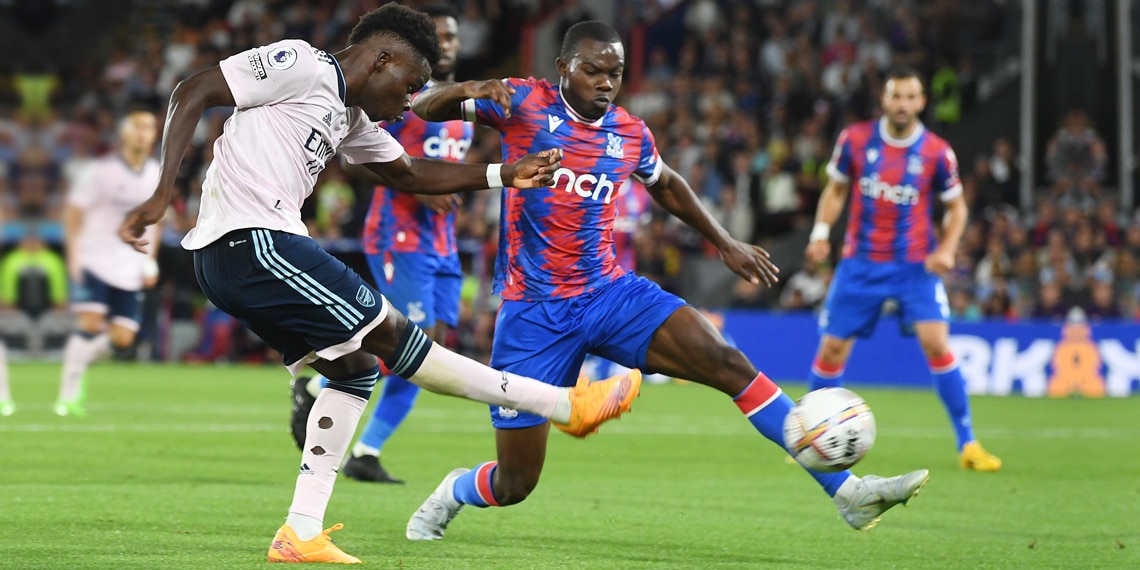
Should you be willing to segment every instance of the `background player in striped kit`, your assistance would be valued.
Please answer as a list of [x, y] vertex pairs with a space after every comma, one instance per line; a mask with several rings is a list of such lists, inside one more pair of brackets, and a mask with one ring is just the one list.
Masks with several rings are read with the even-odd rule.
[[71, 305], [76, 317], [76, 330], [65, 344], [60, 390], [55, 410], [58, 415], [84, 415], [84, 375], [90, 364], [111, 354], [112, 350], [125, 351], [132, 347], [141, 321], [140, 298], [142, 289], [151, 287], [157, 282], [158, 268], [156, 261], [158, 225], [147, 229], [148, 250], [146, 256], [141, 256], [118, 238], [118, 224], [132, 208], [142, 203], [151, 195], [159, 181], [159, 165], [152, 155], [157, 136], [157, 119], [150, 111], [136, 110], [125, 115], [119, 122], [118, 138], [119, 148], [110, 155], [97, 159], [79, 176], [70, 189], [64, 214], [67, 263], [72, 284]]
[[[646, 279], [624, 271], [615, 261], [613, 236], [617, 189], [630, 177], [641, 179], [654, 201], [704, 235], [717, 248], [726, 267], [754, 283], [775, 284], [777, 270], [764, 249], [735, 240], [710, 215], [687, 182], [660, 159], [652, 136], [644, 122], [611, 102], [620, 90], [625, 61], [624, 49], [617, 31], [602, 22], [588, 21], [574, 25], [566, 32], [557, 64], [560, 85], [533, 79], [488, 80], [436, 87], [421, 94], [414, 103], [416, 113], [427, 120], [470, 118], [501, 131], [504, 157], [522, 156], [536, 147], [561, 146], [565, 155], [551, 187], [531, 190], [504, 188], [495, 287], [502, 297], [492, 349], [492, 364], [511, 371], [556, 370], [548, 379], [562, 386], [574, 383], [587, 352], [627, 366], [706, 384], [728, 395], [761, 435], [783, 449], [783, 421], [794, 402], [724, 339], [695, 308]], [[438, 540], [463, 506], [505, 506], [523, 501], [536, 487], [545, 462], [549, 424], [543, 419], [508, 407], [492, 406], [491, 414], [496, 433], [497, 460], [451, 471], [407, 523], [406, 536], [412, 540]], [[928, 478], [926, 469], [894, 478], [858, 477], [849, 472], [810, 474], [834, 501], [848, 525], [860, 530], [872, 527], [886, 510], [913, 497]]]
[[[954, 267], [958, 244], [967, 223], [968, 207], [963, 197], [956, 157], [947, 142], [925, 128], [917, 117], [925, 105], [922, 84], [915, 70], [901, 69], [889, 73], [881, 100], [883, 117], [851, 125], [840, 134], [827, 169], [830, 179], [821, 197], [806, 253], [809, 263], [819, 263], [830, 254], [829, 230], [842, 211], [851, 185], [857, 186], [857, 192], [850, 192], [850, 211], [842, 256], [820, 316], [821, 343], [809, 375], [811, 389], [841, 385], [843, 369], [857, 336], [866, 337], [872, 334], [885, 300], [897, 300], [904, 333], [915, 334], [927, 358], [937, 390], [954, 426], [962, 469], [998, 471], [1002, 460], [986, 452], [974, 438], [964, 380], [949, 346], [948, 298], [940, 276]], [[940, 238], [936, 238], [931, 214], [935, 196], [947, 206]]]

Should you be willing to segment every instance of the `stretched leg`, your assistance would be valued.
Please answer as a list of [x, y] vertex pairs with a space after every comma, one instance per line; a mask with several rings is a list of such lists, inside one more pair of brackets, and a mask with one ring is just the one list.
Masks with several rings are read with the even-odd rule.
[[[524, 500], [536, 487], [544, 465], [550, 424], [543, 417], [507, 406], [492, 406], [492, 423], [496, 429], [497, 460], [481, 463], [470, 469], [460, 468], [449, 473], [423, 505], [409, 520], [405, 534], [409, 540], [436, 540], [441, 538], [449, 523], [465, 505], [484, 507], [513, 505]], [[580, 308], [573, 302], [552, 302], [545, 305], [507, 300], [501, 307], [493, 343], [492, 365], [523, 373], [535, 373], [545, 369], [549, 381], [556, 385], [565, 385], [575, 381], [585, 356], [587, 339], [578, 327]]]
[[310, 364], [329, 380], [320, 392], [309, 414], [301, 461], [294, 497], [286, 522], [302, 541], [310, 540], [321, 534], [324, 515], [342, 459], [348, 447], [378, 376], [379, 369], [371, 355], [358, 351], [334, 361], [319, 360]]
[[944, 321], [925, 321], [915, 323], [914, 328], [922, 349], [927, 359], [937, 391], [949, 417], [954, 430], [962, 468], [980, 471], [998, 471], [1001, 466], [1001, 460], [985, 451], [974, 437], [965, 380], [962, 375], [957, 362], [949, 347], [948, 323]]
[[544, 465], [550, 423], [546, 422], [538, 425], [517, 429], [496, 429], [497, 460], [481, 463], [471, 468], [458, 468], [449, 473], [432, 494], [410, 519], [406, 529], [406, 537], [410, 540], [439, 540], [453, 518], [467, 505], [479, 508], [508, 506], [521, 502], [536, 488]]
[[[783, 448], [783, 421], [794, 402], [763, 374], [757, 371], [741, 352], [725, 343], [721, 335], [708, 320], [692, 307], [686, 306], [675, 311], [655, 333], [646, 354], [646, 363], [650, 370], [694, 381], [714, 388], [730, 396], [756, 429], [766, 438]], [[852, 475], [848, 472], [824, 473], [808, 471], [830, 496], [834, 496], [841, 485]]]
[[[727, 345], [718, 331], [694, 308], [686, 306], [677, 310], [655, 333], [646, 354], [646, 363], [650, 370], [662, 372], [710, 386], [732, 397], [736, 405], [760, 434], [783, 449], [783, 421], [795, 403], [762, 373], [758, 372], [740, 351]], [[828, 495], [832, 497], [848, 524], [861, 531], [874, 527], [883, 512], [897, 504], [906, 502], [925, 484], [928, 474], [925, 469], [889, 479], [871, 476], [861, 479], [850, 472], [826, 473], [807, 470]]]
[[827, 334], [823, 334], [808, 377], [809, 391], [827, 387], [837, 387], [842, 385], [842, 378], [846, 362], [854, 345], [854, 338], [843, 339]]

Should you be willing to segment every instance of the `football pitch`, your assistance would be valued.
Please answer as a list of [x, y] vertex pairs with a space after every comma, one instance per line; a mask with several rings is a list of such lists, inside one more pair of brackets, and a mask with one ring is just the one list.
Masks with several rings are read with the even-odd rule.
[[[1140, 568], [1140, 400], [1057, 400], [981, 397], [972, 400], [979, 439], [1006, 462], [997, 475], [958, 470], [950, 427], [933, 391], [890, 391], [851, 386], [867, 400], [878, 421], [878, 442], [855, 472], [893, 475], [925, 466], [932, 480], [910, 506], [889, 511], [878, 528], [863, 534], [844, 525], [831, 502], [799, 468], [785, 464], [781, 451], [757, 435], [726, 398], [697, 385], [646, 385], [631, 414], [585, 442], [554, 433], [542, 482], [526, 502], [506, 509], [465, 509], [451, 525], [443, 542], [410, 542], [403, 538], [406, 520], [449, 470], [494, 458], [486, 406], [426, 393], [384, 452], [384, 466], [409, 483], [400, 487], [339, 480], [325, 522], [347, 525], [332, 537], [367, 567], [401, 569], [704, 569], [709, 568], [900, 569]], [[88, 417], [56, 417], [51, 410], [60, 371], [53, 365], [15, 364], [10, 368], [17, 414], [0, 420], [0, 568], [264, 568], [269, 542], [289, 507], [299, 456], [286, 430], [290, 404], [286, 374], [281, 367], [97, 365], [88, 374]], [[803, 383], [785, 385], [794, 398], [804, 393]]]

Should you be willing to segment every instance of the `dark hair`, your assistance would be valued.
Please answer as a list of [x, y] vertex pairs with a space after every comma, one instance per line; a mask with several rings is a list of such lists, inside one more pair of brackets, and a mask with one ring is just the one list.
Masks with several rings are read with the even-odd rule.
[[438, 18], [451, 18], [459, 21], [459, 13], [453, 4], [448, 2], [432, 2], [421, 7], [420, 11], [426, 14], [433, 19]]
[[564, 59], [570, 59], [577, 53], [579, 44], [583, 40], [591, 40], [608, 43], [621, 43], [621, 37], [613, 27], [601, 21], [591, 20], [578, 23], [570, 27], [565, 34], [562, 43], [560, 57]]
[[426, 60], [429, 66], [434, 67], [442, 56], [433, 20], [428, 15], [394, 2], [390, 2], [363, 15], [351, 32], [349, 38], [350, 45], [364, 42], [378, 35], [389, 35], [397, 38]]
[[921, 85], [923, 82], [921, 77], [916, 69], [909, 67], [896, 67], [889, 70], [885, 77], [884, 82], [892, 80], [909, 79], [917, 79]]

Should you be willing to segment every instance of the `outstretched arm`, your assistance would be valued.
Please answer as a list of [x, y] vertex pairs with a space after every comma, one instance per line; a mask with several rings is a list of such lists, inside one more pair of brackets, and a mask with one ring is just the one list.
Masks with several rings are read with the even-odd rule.
[[161, 219], [174, 195], [174, 182], [196, 126], [205, 110], [215, 106], [235, 106], [234, 97], [219, 67], [215, 66], [198, 73], [180, 82], [172, 92], [163, 133], [159, 183], [152, 197], [130, 212], [120, 228], [120, 237], [140, 252], [146, 252], [147, 240], [141, 239], [146, 227], [155, 224]]
[[833, 178], [828, 181], [822, 193], [818, 203], [815, 221], [806, 251], [806, 256], [809, 262], [818, 263], [826, 259], [830, 252], [830, 231], [832, 226], [842, 213], [849, 189], [847, 183], [838, 181]]
[[470, 99], [489, 99], [501, 106], [505, 117], [509, 117], [511, 112], [511, 97], [515, 92], [514, 88], [500, 80], [492, 79], [481, 81], [470, 81], [459, 83], [436, 85], [416, 95], [412, 105], [413, 112], [423, 120], [440, 122], [451, 120], [459, 120], [474, 121], [473, 113], [464, 113], [463, 102]]
[[958, 245], [968, 222], [969, 208], [962, 194], [947, 202], [943, 222], [943, 230], [940, 242], [935, 250], [926, 258], [925, 263], [927, 270], [938, 275], [941, 275], [954, 268]]
[[514, 163], [500, 164], [464, 164], [421, 158], [412, 158], [405, 154], [393, 161], [384, 163], [365, 163], [364, 167], [379, 177], [386, 186], [398, 191], [417, 194], [446, 194], [507, 186], [524, 189], [548, 186], [553, 182], [553, 173], [560, 168], [561, 149], [554, 148], [528, 155]]
[[727, 267], [751, 282], [771, 286], [778, 282], [779, 269], [771, 261], [767, 251], [757, 246], [743, 243], [733, 238], [711, 215], [697, 197], [687, 181], [668, 166], [662, 165], [661, 174], [657, 182], [646, 188], [657, 203], [691, 227], [697, 230], [717, 248]]

